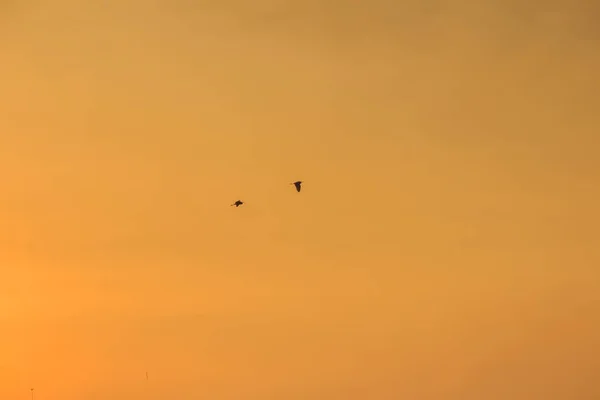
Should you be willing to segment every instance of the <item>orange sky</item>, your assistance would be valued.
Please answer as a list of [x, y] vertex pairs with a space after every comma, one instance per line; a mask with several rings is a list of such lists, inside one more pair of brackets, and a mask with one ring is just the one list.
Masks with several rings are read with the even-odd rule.
[[[600, 9], [591, 1], [410, 1], [191, 0], [13, 1], [0, 2], [0, 182], [0, 399], [29, 399], [32, 385], [39, 400], [223, 399], [424, 400], [590, 400], [600, 398], [600, 233], [600, 112]], [[305, 180], [304, 192], [296, 194], [289, 182]], [[239, 197], [247, 203], [238, 210], [228, 206]]]

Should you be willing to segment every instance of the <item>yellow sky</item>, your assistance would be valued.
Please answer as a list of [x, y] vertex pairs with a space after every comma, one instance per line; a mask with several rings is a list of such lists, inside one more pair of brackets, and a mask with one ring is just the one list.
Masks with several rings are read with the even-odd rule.
[[[39, 400], [203, 399], [448, 400], [590, 400], [600, 398], [600, 233], [600, 95], [600, 9], [593, 1], [451, 1], [181, 0], [40, 1], [16, 0], [0, 2], [0, 222], [0, 399], [28, 399], [33, 385]], [[288, 183], [300, 179], [306, 182], [300, 195]], [[247, 203], [240, 209], [228, 206], [239, 197]]]

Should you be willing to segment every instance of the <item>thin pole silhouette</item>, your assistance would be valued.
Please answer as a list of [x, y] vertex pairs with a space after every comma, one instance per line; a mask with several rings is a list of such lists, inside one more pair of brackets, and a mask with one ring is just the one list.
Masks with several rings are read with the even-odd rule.
[[31, 400], [34, 400], [34, 388], [32, 388], [30, 389], [31, 393]]

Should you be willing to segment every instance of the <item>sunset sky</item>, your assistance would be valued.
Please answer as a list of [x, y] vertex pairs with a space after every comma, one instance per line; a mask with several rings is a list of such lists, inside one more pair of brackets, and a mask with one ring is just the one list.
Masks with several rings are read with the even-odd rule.
[[[0, 0], [0, 400], [29, 400], [32, 386], [37, 400], [133, 400], [156, 399], [276, 400], [599, 400], [600, 396], [600, 4], [591, 0], [518, 1], [380, 0]], [[300, 195], [289, 183], [304, 180]], [[247, 202], [241, 208], [229, 207], [237, 198]]]

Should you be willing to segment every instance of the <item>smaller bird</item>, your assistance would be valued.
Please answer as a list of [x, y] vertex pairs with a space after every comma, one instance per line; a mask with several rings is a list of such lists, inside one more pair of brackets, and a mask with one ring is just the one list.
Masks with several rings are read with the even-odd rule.
[[244, 204], [241, 200], [237, 200], [235, 203], [231, 204], [231, 206], [235, 206], [236, 208], [239, 207], [239, 206]]
[[304, 182], [300, 181], [297, 181], [290, 184], [294, 185], [298, 193], [299, 192], [301, 191], [301, 184]]

